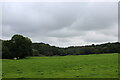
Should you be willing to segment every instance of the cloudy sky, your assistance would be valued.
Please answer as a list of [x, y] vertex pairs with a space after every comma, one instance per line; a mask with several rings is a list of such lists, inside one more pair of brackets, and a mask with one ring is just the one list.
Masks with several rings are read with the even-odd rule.
[[9, 39], [15, 34], [21, 34], [25, 36], [30, 38], [33, 42], [41, 42], [48, 43], [48, 44], [62, 47], [73, 46], [83, 45], [104, 43], [105, 42], [111, 42], [118, 41], [118, 3], [116, 2], [17, 2], [12, 2], [10, 3], [8, 2], [3, 4], [2, 9], [2, 39]]

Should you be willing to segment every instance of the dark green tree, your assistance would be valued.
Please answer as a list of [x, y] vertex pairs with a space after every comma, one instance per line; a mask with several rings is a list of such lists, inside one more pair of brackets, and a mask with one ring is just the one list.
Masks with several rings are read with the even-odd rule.
[[8, 59], [13, 58], [13, 55], [12, 55], [10, 50], [11, 46], [12, 45], [10, 40], [6, 40], [2, 41], [2, 58], [7, 58]]
[[21, 36], [23, 35], [16, 35], [18, 34], [14, 35], [11, 39], [12, 40], [3, 41], [2, 46], [2, 58], [7, 58], [12, 59], [16, 57], [17, 58], [24, 58], [28, 56], [31, 56], [32, 54], [32, 46], [31, 48], [32, 43], [30, 39], [26, 37]]
[[27, 56], [31, 56], [32, 54], [32, 46], [31, 48], [32, 43], [30, 39], [26, 37], [24, 37], [21, 35], [14, 35], [11, 40], [12, 45], [11, 46], [10, 50], [11, 50], [12, 55], [14, 55], [14, 57], [25, 58]]

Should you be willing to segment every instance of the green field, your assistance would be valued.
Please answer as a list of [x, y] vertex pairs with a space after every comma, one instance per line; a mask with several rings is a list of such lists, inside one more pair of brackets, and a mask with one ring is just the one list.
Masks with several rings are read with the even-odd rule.
[[118, 54], [95, 54], [91, 55], [83, 55], [65, 56], [61, 56], [43, 57], [30, 57], [26, 59], [15, 60], [3, 59], [2, 61], [3, 73], [2, 71], [3, 78], [117, 78], [118, 76]]

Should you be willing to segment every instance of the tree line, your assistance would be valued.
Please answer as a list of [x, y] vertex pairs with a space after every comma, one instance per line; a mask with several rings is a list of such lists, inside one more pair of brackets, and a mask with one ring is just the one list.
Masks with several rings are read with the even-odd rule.
[[27, 37], [25, 37], [21, 35], [15, 34], [17, 35], [14, 35], [11, 39], [11, 40], [0, 40], [1, 41], [2, 41], [2, 58], [11, 59], [16, 58], [14, 57], [19, 58], [24, 58], [28, 56], [58, 56], [73, 55], [81, 55], [96, 54], [114, 53], [120, 53], [120, 42], [108, 43], [101, 44], [97, 45], [91, 44], [93, 45], [81, 46], [72, 46], [64, 48], [56, 47], [57, 46], [52, 46], [48, 44], [42, 43], [32, 43], [32, 41]]

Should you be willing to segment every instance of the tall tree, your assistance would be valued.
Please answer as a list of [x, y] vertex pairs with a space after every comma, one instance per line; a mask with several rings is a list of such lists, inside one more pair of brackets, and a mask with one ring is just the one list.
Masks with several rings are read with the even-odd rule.
[[31, 56], [32, 54], [32, 50], [31, 45], [32, 43], [30, 39], [26, 37], [24, 37], [21, 35], [17, 35], [19, 34], [15, 35], [14, 35], [11, 40], [12, 44], [11, 47], [11, 51], [14, 56], [14, 57], [25, 58], [27, 56]]
[[18, 58], [25, 58], [27, 56], [31, 56], [32, 54], [32, 46], [31, 48], [32, 43], [30, 39], [26, 37], [24, 37], [21, 35], [15, 34], [17, 35], [15, 35], [10, 39], [12, 40], [3, 41], [3, 48], [2, 46], [3, 50], [2, 49], [3, 53], [3, 56], [1, 57], [6, 58], [11, 58], [11, 59], [15, 57]]

